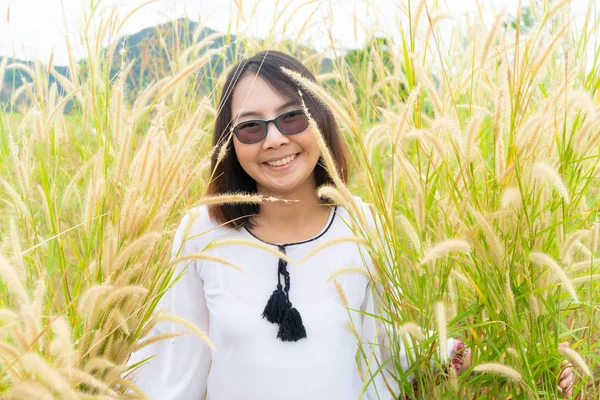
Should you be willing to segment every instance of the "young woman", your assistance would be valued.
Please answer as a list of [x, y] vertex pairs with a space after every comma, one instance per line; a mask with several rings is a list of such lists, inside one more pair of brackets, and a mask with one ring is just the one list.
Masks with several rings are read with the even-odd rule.
[[[364, 382], [369, 382], [368, 370], [360, 372], [355, 357], [358, 349], [377, 356], [370, 364], [372, 375], [389, 356], [385, 329], [377, 327], [377, 319], [367, 316], [377, 311], [368, 277], [349, 272], [335, 278], [346, 294], [348, 309], [341, 299], [331, 275], [340, 269], [359, 266], [372, 268], [355, 242], [342, 242], [329, 246], [309, 257], [299, 265], [288, 264], [287, 260], [301, 260], [318, 246], [339, 237], [354, 235], [349, 227], [351, 218], [346, 208], [324, 204], [316, 194], [317, 187], [333, 181], [320, 161], [321, 152], [302, 106], [303, 100], [324, 137], [337, 165], [339, 175], [345, 181], [348, 171], [343, 140], [332, 112], [310, 93], [303, 91], [281, 70], [282, 66], [316, 82], [315, 78], [298, 60], [281, 52], [265, 51], [237, 63], [228, 74], [221, 96], [212, 145], [228, 144], [229, 150], [217, 164], [218, 153], [212, 159], [213, 177], [208, 189], [208, 195], [245, 192], [289, 201], [264, 202], [260, 205], [236, 204], [196, 207], [185, 215], [174, 236], [173, 255], [202, 252], [229, 262], [230, 266], [208, 260], [196, 260], [178, 265], [174, 276], [182, 275], [163, 297], [158, 307], [191, 321], [208, 334], [214, 346], [214, 351], [197, 336], [188, 334], [159, 342], [132, 355], [131, 364], [155, 355], [138, 373], [137, 384], [154, 399], [193, 400], [206, 398], [210, 400], [352, 400], [360, 397]], [[362, 398], [370, 400], [399, 398], [398, 387], [388, 375], [376, 374]], [[449, 339], [448, 356], [460, 371], [462, 341]], [[179, 325], [165, 321], [157, 325], [151, 335], [187, 331]], [[233, 244], [206, 247], [228, 239], [236, 239]], [[360, 338], [360, 347], [348, 324], [350, 320]], [[403, 351], [401, 358], [404, 368], [408, 368], [408, 356]], [[356, 198], [368, 218], [368, 207]], [[281, 258], [269, 248], [287, 255]], [[348, 308], [366, 312], [351, 312]]]

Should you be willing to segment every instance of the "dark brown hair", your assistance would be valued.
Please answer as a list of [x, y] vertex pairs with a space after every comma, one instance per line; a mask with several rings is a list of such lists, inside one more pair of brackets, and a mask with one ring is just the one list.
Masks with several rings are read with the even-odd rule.
[[[295, 100], [300, 104], [303, 100], [322, 134], [335, 162], [341, 179], [347, 181], [348, 169], [346, 157], [346, 146], [332, 111], [315, 96], [302, 88], [282, 71], [282, 67], [289, 69], [316, 83], [316, 78], [299, 60], [287, 54], [272, 50], [266, 50], [240, 61], [232, 67], [226, 78], [221, 94], [214, 130], [212, 145], [214, 150], [211, 161], [212, 180], [208, 184], [207, 194], [211, 196], [229, 193], [238, 193], [257, 194], [256, 182], [242, 168], [237, 158], [233, 145], [233, 138], [228, 141], [229, 147], [226, 155], [217, 166], [217, 160], [219, 152], [218, 146], [227, 141], [227, 135], [231, 135], [232, 112], [231, 108], [232, 94], [238, 80], [246, 73], [256, 73], [266, 81], [272, 89], [286, 99]], [[250, 228], [253, 226], [252, 215], [258, 214], [260, 206], [255, 204], [221, 204], [208, 206], [210, 218], [214, 221], [237, 228], [243, 225]], [[316, 186], [334, 183], [320, 160], [315, 168]], [[299, 89], [302, 93], [302, 99], [299, 95]]]

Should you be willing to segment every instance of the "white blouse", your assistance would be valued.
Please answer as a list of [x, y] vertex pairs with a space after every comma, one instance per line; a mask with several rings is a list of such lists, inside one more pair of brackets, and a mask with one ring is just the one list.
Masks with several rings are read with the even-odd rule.
[[[183, 217], [174, 237], [172, 256], [201, 251], [228, 261], [244, 271], [214, 261], [198, 260], [179, 262], [173, 277], [181, 276], [166, 293], [157, 307], [188, 320], [207, 333], [215, 348], [213, 352], [197, 335], [189, 334], [157, 342], [132, 354], [129, 366], [155, 354], [155, 356], [137, 371], [134, 380], [153, 400], [203, 400], [206, 393], [206, 400], [354, 400], [360, 398], [363, 386], [355, 356], [360, 346], [347, 323], [350, 319], [361, 337], [361, 345], [367, 356], [373, 351], [380, 363], [388, 358], [386, 331], [382, 326], [376, 336], [378, 320], [354, 310], [375, 314], [376, 310], [368, 277], [360, 273], [344, 273], [335, 278], [343, 286], [350, 308], [345, 307], [330, 277], [338, 269], [352, 267], [372, 268], [364, 262], [366, 251], [352, 241], [341, 242], [324, 248], [300, 264], [287, 265], [290, 276], [290, 300], [301, 315], [307, 337], [294, 342], [284, 342], [277, 338], [278, 326], [261, 317], [266, 304], [277, 284], [279, 257], [263, 249], [241, 244], [217, 246], [204, 250], [209, 243], [227, 239], [239, 239], [266, 244], [243, 228], [220, 227], [209, 219], [207, 206], [198, 206]], [[337, 237], [353, 235], [347, 210], [340, 206], [331, 209], [328, 223], [317, 236], [303, 242], [286, 244], [288, 258], [299, 261], [314, 248]], [[381, 374], [377, 374], [361, 398], [368, 400], [397, 398], [399, 389], [394, 380], [386, 374], [387, 382], [396, 395], [390, 394]], [[171, 321], [160, 321], [149, 335], [189, 331], [184, 327]], [[379, 363], [373, 359], [369, 367], [374, 375]], [[403, 368], [408, 368], [406, 351], [401, 354]], [[191, 226], [186, 240], [182, 237], [189, 222]], [[356, 198], [369, 216], [367, 204]], [[452, 338], [446, 347], [452, 350]], [[276, 250], [276, 244], [267, 244]], [[183, 249], [177, 253], [183, 242]]]

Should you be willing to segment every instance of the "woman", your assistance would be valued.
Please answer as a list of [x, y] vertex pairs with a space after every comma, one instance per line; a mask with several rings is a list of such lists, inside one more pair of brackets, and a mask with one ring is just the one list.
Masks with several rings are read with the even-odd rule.
[[[359, 399], [364, 382], [370, 382], [363, 367], [360, 373], [355, 358], [358, 349], [369, 355], [372, 349], [377, 359], [369, 364], [374, 376], [378, 363], [387, 360], [385, 329], [377, 329], [377, 320], [364, 313], [347, 311], [353, 309], [375, 314], [375, 304], [368, 278], [361, 274], [341, 274], [336, 279], [346, 296], [347, 306], [342, 302], [334, 281], [328, 278], [339, 269], [364, 265], [364, 252], [355, 242], [339, 242], [311, 255], [311, 250], [335, 238], [354, 235], [349, 227], [350, 215], [343, 207], [324, 204], [315, 193], [318, 187], [333, 181], [320, 162], [321, 152], [303, 109], [303, 101], [322, 134], [336, 162], [339, 176], [345, 181], [348, 171], [343, 140], [331, 111], [308, 92], [298, 93], [299, 88], [280, 68], [285, 67], [315, 82], [315, 77], [296, 59], [280, 52], [266, 51], [241, 61], [231, 69], [224, 84], [213, 139], [213, 146], [230, 146], [224, 158], [216, 152], [212, 162], [213, 178], [208, 189], [209, 196], [235, 192], [253, 193], [288, 201], [264, 202], [260, 205], [234, 204], [196, 207], [184, 216], [175, 235], [172, 255], [203, 252], [230, 262], [229, 266], [208, 260], [179, 263], [175, 275], [182, 275], [163, 297], [158, 307], [191, 321], [208, 334], [216, 349], [212, 352], [207, 344], [193, 334], [162, 341], [132, 355], [131, 364], [156, 354], [139, 372], [136, 383], [154, 399], [202, 399], [206, 392], [208, 400], [307, 400]], [[368, 386], [363, 400], [398, 398], [398, 385], [387, 375], [377, 374]], [[461, 341], [449, 339], [447, 356], [460, 366]], [[165, 322], [157, 325], [151, 335], [186, 331], [180, 325]], [[360, 348], [348, 322], [352, 323], [361, 340]], [[308, 256], [299, 266], [288, 265], [288, 260], [302, 260]], [[215, 246], [221, 241], [235, 239], [235, 244]], [[356, 197], [367, 217], [369, 208]], [[401, 356], [405, 370], [408, 365], [405, 351]]]

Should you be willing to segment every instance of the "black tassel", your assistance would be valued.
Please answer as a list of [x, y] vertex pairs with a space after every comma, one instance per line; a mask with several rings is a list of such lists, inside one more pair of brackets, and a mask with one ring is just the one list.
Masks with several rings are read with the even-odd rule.
[[288, 303], [289, 307], [285, 311], [283, 318], [280, 324], [278, 333], [276, 337], [284, 341], [292, 341], [294, 342], [307, 337], [305, 328], [303, 324], [301, 316], [297, 309], [293, 307], [291, 307], [291, 303]]
[[274, 290], [267, 303], [262, 314], [262, 317], [267, 319], [269, 322], [274, 323], [280, 324], [284, 316], [286, 309], [289, 308], [285, 292], [282, 290], [282, 286], [278, 284], [277, 288], [278, 289]]
[[[273, 323], [279, 324], [277, 338], [283, 341], [296, 341], [307, 337], [305, 328], [303, 324], [301, 316], [297, 309], [293, 308], [292, 304], [289, 300], [290, 280], [290, 275], [287, 269], [287, 262], [280, 258], [278, 268], [278, 280], [277, 289], [272, 293], [262, 314], [262, 317]], [[279, 245], [279, 250], [285, 254], [285, 245]], [[283, 276], [285, 285], [282, 289], [281, 280], [281, 276]]]

